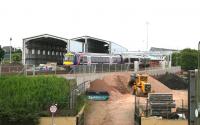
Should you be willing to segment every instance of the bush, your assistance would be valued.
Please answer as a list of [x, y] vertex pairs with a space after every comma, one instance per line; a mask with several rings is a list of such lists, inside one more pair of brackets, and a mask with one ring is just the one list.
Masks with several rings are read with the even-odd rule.
[[54, 76], [43, 76], [35, 77], [15, 76], [9, 77], [3, 76], [5, 77], [0, 77], [0, 124], [2, 125], [6, 124], [5, 125], [29, 124], [35, 124], [38, 122], [38, 118], [41, 116], [49, 116], [50, 114], [49, 109], [50, 105], [57, 103], [58, 105], [58, 109], [61, 110], [66, 110], [67, 106], [68, 103], [69, 105], [69, 98], [70, 86], [69, 81], [63, 78], [59, 78]]
[[182, 69], [187, 70], [193, 70], [197, 68], [198, 64], [198, 51], [193, 49], [185, 49], [183, 50], [182, 50], [178, 53], [173, 53], [172, 56], [172, 64], [173, 66], [177, 66], [177, 65], [181, 66]]

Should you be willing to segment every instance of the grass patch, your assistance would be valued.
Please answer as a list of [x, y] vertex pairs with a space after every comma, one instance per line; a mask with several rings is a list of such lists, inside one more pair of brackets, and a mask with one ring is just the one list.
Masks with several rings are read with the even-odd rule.
[[[63, 78], [58, 77], [54, 76], [39, 76], [35, 77], [15, 76], [2, 76], [4, 77], [0, 77], [0, 124], [3, 125], [17, 125], [26, 124], [33, 125], [38, 123], [38, 118], [41, 116], [50, 116], [49, 107], [53, 104], [58, 104], [58, 112], [61, 112], [68, 109], [69, 101], [70, 85], [69, 81]], [[82, 104], [82, 97], [80, 97], [80, 101]]]

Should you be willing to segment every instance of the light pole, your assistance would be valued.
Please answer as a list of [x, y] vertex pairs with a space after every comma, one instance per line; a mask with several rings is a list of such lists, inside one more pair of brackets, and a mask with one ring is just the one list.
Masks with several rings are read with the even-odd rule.
[[11, 62], [11, 52], [12, 48], [11, 44], [12, 38], [10, 36], [10, 64]]
[[146, 43], [147, 41], [146, 45], [147, 43], [146, 48], [147, 46], [146, 50], [147, 52], [148, 50], [148, 34], [149, 36], [148, 31], [149, 22], [147, 20], [146, 25], [146, 31], [147, 29], [146, 33], [147, 37], [146, 35]]

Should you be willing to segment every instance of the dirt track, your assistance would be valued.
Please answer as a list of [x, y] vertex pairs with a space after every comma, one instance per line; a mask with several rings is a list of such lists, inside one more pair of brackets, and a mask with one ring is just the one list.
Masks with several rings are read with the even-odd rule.
[[[105, 77], [101, 80], [96, 80], [92, 82], [90, 88], [91, 90], [100, 91], [108, 91], [110, 95], [110, 99], [107, 101], [90, 101], [86, 113], [86, 119], [85, 121], [86, 125], [133, 125], [134, 121], [134, 96], [129, 93], [127, 86], [129, 79], [130, 74], [128, 73], [118, 73], [110, 75], [109, 75]], [[173, 93], [174, 95], [174, 99], [179, 101], [176, 102], [179, 106], [181, 105], [181, 101], [179, 100], [183, 99], [185, 105], [187, 102], [187, 93], [186, 91], [178, 90], [172, 90], [167, 87], [158, 81], [151, 77], [149, 77], [149, 81], [152, 85], [152, 89], [154, 92], [163, 93]], [[141, 97], [141, 101], [145, 101], [142, 103], [145, 103], [146, 99]]]

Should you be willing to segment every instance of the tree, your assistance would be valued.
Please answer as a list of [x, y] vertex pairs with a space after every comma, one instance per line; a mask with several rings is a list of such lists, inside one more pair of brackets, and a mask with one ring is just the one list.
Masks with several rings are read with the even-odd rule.
[[198, 65], [198, 51], [193, 49], [184, 49], [183, 51], [182, 49], [181, 56], [181, 65], [183, 69], [190, 70], [196, 69]]
[[14, 53], [13, 52], [12, 57], [13, 62], [20, 62], [22, 58], [21, 54], [22, 55], [21, 53]]
[[180, 66], [181, 64], [180, 65], [181, 58], [181, 54], [177, 52], [175, 53], [173, 53], [172, 56], [172, 66]]
[[4, 51], [0, 46], [0, 62], [3, 60], [5, 52]]
[[172, 65], [175, 66], [180, 65], [182, 69], [187, 70], [192, 70], [197, 68], [198, 64], [198, 51], [194, 49], [191, 49], [187, 48], [181, 51], [179, 52], [181, 53], [173, 53], [172, 56]]
[[12, 61], [15, 62], [20, 62], [22, 59], [22, 53], [21, 49], [16, 49], [15, 52], [12, 52]]

